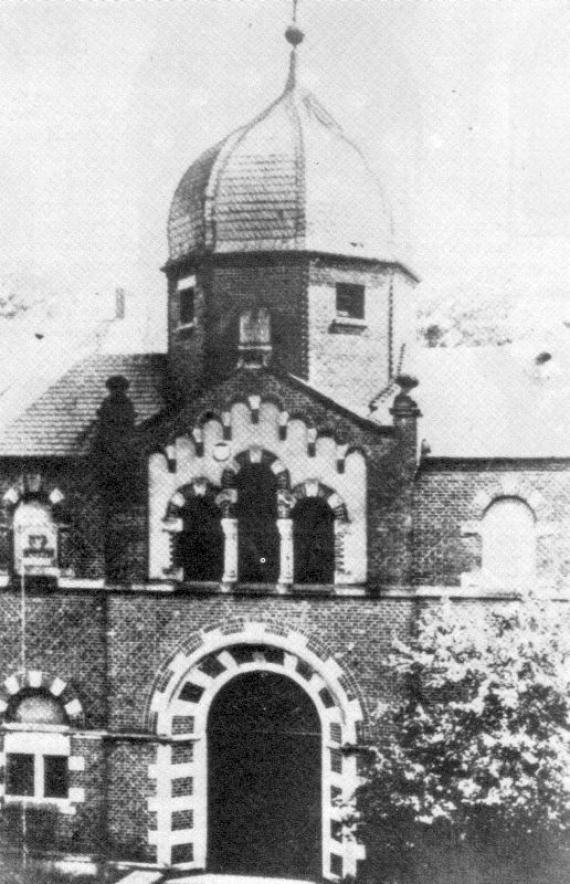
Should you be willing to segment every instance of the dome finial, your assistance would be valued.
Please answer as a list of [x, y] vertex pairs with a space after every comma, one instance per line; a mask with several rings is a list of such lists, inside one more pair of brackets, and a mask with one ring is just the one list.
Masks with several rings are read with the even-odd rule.
[[292, 21], [285, 31], [285, 36], [288, 43], [293, 47], [290, 56], [290, 60], [289, 73], [286, 88], [289, 89], [294, 88], [296, 81], [296, 52], [297, 46], [304, 40], [304, 33], [297, 25], [297, 6], [298, 0], [293, 0], [293, 8]]

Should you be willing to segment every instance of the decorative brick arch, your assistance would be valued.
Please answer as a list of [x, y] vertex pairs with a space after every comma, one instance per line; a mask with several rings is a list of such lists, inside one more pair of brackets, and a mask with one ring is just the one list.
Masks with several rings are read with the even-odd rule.
[[[480, 490], [472, 499], [471, 508], [474, 518], [461, 524], [460, 529], [462, 536], [475, 538], [482, 558], [484, 551], [485, 516], [494, 505], [506, 500], [515, 500], [526, 507], [534, 519], [534, 539], [538, 542], [542, 538], [547, 538], [556, 532], [556, 527], [547, 521], [548, 511], [546, 501], [540, 493], [524, 476], [509, 474], [494, 477], [487, 487]], [[502, 582], [495, 579], [493, 569], [487, 569], [483, 560], [480, 568], [465, 572], [461, 576], [462, 586], [489, 589], [504, 589]], [[529, 570], [529, 579], [534, 584], [538, 576]]]
[[60, 678], [39, 670], [27, 670], [23, 673], [17, 673], [6, 678], [0, 685], [0, 717], [4, 718], [11, 699], [16, 698], [19, 693], [29, 690], [38, 690], [50, 695], [61, 704], [71, 725], [79, 729], [84, 726], [84, 714], [82, 705], [73, 688]]
[[177, 489], [168, 501], [165, 514], [163, 518], [163, 527], [170, 537], [170, 561], [169, 574], [177, 579], [183, 579], [183, 568], [177, 566], [175, 559], [176, 536], [184, 531], [183, 511], [188, 502], [195, 498], [204, 498], [208, 495], [220, 510], [220, 523], [225, 512], [224, 506], [225, 500], [224, 494], [205, 477], [199, 476]]
[[535, 515], [537, 522], [544, 521], [547, 515], [546, 510], [547, 505], [544, 498], [525, 477], [516, 475], [506, 475], [495, 478], [491, 486], [478, 492], [472, 500], [472, 511], [475, 519], [482, 520], [486, 511], [493, 502], [501, 498], [517, 498], [528, 505]]
[[203, 497], [208, 494], [217, 495], [218, 489], [204, 477], [197, 477], [190, 482], [176, 490], [169, 500], [165, 516], [165, 520], [173, 519], [180, 519], [182, 511], [188, 500], [194, 497]]
[[347, 507], [344, 501], [336, 491], [315, 479], [311, 479], [301, 482], [292, 489], [292, 496], [298, 501], [307, 498], [319, 498], [325, 501], [332, 511], [336, 519], [342, 522], [348, 521]]
[[363, 857], [363, 847], [339, 836], [339, 803], [350, 798], [358, 784], [356, 757], [343, 751], [344, 746], [354, 747], [363, 718], [363, 710], [353, 681], [330, 654], [319, 652], [313, 641], [299, 632], [264, 622], [237, 622], [205, 632], [193, 634], [157, 676], [146, 712], [145, 726], [163, 740], [157, 748], [156, 763], [150, 766], [149, 775], [156, 783], [155, 796], [149, 800], [149, 810], [154, 818], [154, 826], [149, 831], [149, 841], [156, 846], [158, 862], [186, 869], [204, 869], [207, 864], [208, 787], [207, 778], [207, 723], [210, 706], [218, 691], [234, 677], [251, 671], [267, 671], [280, 673], [294, 681], [309, 695], [320, 717], [322, 736], [322, 861], [323, 877], [335, 880], [355, 873], [357, 860]]

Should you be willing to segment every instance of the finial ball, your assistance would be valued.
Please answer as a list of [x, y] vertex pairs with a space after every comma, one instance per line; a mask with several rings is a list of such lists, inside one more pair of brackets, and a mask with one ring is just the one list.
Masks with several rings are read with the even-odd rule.
[[290, 24], [287, 28], [285, 32], [285, 36], [288, 42], [294, 47], [298, 46], [302, 42], [304, 38], [304, 34], [302, 30], [295, 24]]

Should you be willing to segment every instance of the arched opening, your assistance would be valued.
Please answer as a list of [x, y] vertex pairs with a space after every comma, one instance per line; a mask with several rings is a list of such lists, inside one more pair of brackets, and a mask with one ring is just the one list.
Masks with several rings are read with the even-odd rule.
[[515, 588], [519, 585], [525, 585], [534, 578], [536, 566], [536, 529], [534, 513], [523, 500], [513, 497], [503, 497], [494, 501], [485, 512], [482, 529], [482, 567], [494, 582], [504, 586]]
[[294, 553], [294, 579], [296, 583], [332, 583], [334, 579], [334, 514], [326, 502], [321, 498], [302, 498], [292, 510]]
[[244, 465], [237, 476], [236, 484], [238, 492], [237, 514], [238, 518], [238, 570], [239, 580], [243, 582], [274, 582], [278, 579], [279, 563], [279, 538], [276, 521], [277, 517], [277, 480], [271, 469], [265, 464], [258, 463]]
[[175, 540], [176, 547], [175, 556], [177, 567], [183, 568], [184, 579], [198, 581], [219, 581], [223, 572], [224, 538], [220, 520], [220, 510], [211, 496], [194, 496], [188, 498], [180, 512], [183, 523], [183, 529]]
[[321, 729], [319, 715], [308, 694], [291, 679], [271, 671], [253, 671], [234, 677], [217, 694], [210, 709], [208, 723], [208, 867], [220, 873], [272, 875], [316, 879], [321, 870]]

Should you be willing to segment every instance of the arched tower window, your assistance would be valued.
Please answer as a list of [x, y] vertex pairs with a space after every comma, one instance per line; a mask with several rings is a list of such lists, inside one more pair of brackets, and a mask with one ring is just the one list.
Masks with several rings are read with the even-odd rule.
[[224, 565], [224, 538], [220, 520], [221, 514], [215, 500], [213, 492], [210, 490], [202, 495], [194, 494], [186, 496], [184, 504], [179, 510], [178, 514], [182, 521], [182, 530], [175, 537], [175, 566], [181, 568], [185, 579], [196, 581], [219, 581], [222, 577]]
[[294, 554], [294, 578], [296, 583], [332, 583], [334, 579], [335, 561], [334, 532], [334, 514], [327, 502], [319, 497], [305, 498], [300, 499], [292, 510]]
[[526, 585], [535, 576], [536, 560], [536, 537], [535, 518], [532, 510], [522, 499], [511, 497], [496, 499], [486, 510], [483, 520], [482, 541], [482, 563], [483, 569], [493, 582], [506, 586], [515, 587], [519, 584]]
[[239, 341], [238, 348], [240, 355], [239, 367], [246, 366], [252, 368], [258, 368], [267, 365], [272, 351], [270, 312], [264, 307], [256, 309], [251, 309], [241, 312], [239, 319]]
[[250, 463], [243, 466], [237, 476], [236, 483], [238, 494], [237, 508], [238, 526], [238, 571], [240, 582], [276, 582], [279, 572], [279, 536], [276, 522], [277, 516], [277, 480], [270, 467], [262, 463]]

